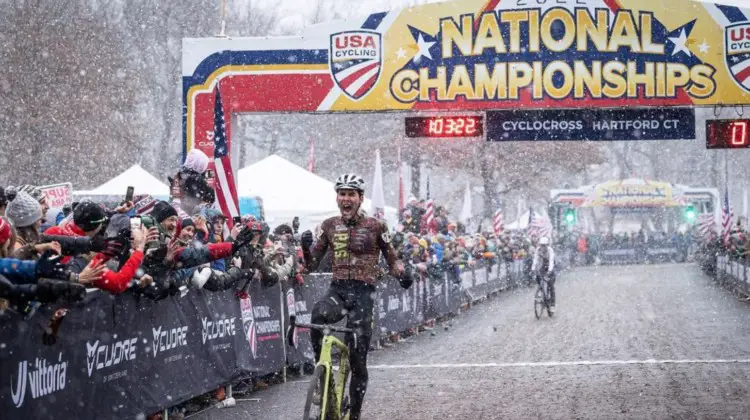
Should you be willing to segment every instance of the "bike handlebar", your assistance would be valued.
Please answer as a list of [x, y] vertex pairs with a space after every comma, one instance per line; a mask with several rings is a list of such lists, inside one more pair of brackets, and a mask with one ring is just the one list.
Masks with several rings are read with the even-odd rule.
[[310, 328], [320, 330], [327, 330], [331, 332], [349, 333], [353, 333], [354, 331], [353, 329], [344, 327], [340, 327], [332, 325], [324, 324], [315, 324], [309, 323], [311, 324], [301, 323], [295, 323], [294, 327]]

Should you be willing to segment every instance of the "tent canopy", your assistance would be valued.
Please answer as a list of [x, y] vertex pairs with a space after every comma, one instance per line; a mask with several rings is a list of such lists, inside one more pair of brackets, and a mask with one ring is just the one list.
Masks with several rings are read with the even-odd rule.
[[119, 175], [107, 182], [89, 191], [76, 191], [75, 195], [96, 196], [124, 196], [128, 186], [133, 186], [135, 195], [148, 194], [155, 197], [164, 198], [169, 197], [169, 187], [164, 183], [137, 164], [135, 164]]
[[[283, 223], [290, 223], [295, 216], [299, 217], [301, 230], [312, 229], [325, 219], [339, 214], [333, 183], [277, 155], [271, 155], [237, 172], [238, 192], [239, 197], [249, 197], [258, 196], [262, 198], [266, 220], [271, 227]], [[386, 207], [385, 212], [390, 228], [397, 221], [396, 208]], [[363, 208], [368, 211], [371, 205], [369, 199], [364, 199]]]

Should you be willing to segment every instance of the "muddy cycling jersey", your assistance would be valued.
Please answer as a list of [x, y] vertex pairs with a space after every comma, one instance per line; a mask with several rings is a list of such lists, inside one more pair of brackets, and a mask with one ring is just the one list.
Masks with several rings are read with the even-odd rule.
[[310, 255], [305, 256], [307, 268], [311, 272], [316, 270], [327, 250], [331, 250], [333, 280], [354, 280], [361, 281], [371, 284], [375, 284], [379, 271], [378, 264], [381, 251], [391, 268], [397, 260], [397, 255], [391, 244], [390, 234], [386, 223], [372, 217], [358, 216], [355, 220], [346, 222], [341, 216], [326, 219], [319, 230], [316, 242], [310, 251]]

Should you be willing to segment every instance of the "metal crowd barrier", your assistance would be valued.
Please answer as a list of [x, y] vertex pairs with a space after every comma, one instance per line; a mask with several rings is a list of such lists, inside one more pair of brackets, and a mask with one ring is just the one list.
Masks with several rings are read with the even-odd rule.
[[740, 291], [746, 296], [750, 295], [750, 285], [748, 277], [750, 275], [748, 265], [740, 261], [730, 259], [727, 255], [720, 255], [716, 257], [716, 262], [715, 279], [721, 284], [729, 287], [736, 291]]

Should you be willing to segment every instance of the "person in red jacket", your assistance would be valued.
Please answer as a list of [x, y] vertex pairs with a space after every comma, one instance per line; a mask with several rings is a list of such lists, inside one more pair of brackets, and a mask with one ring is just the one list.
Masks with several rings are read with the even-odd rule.
[[[101, 253], [84, 255], [73, 257], [65, 261], [72, 272], [80, 274], [90, 261], [94, 261], [93, 268], [101, 268], [101, 277], [92, 281], [89, 286], [105, 290], [116, 295], [127, 290], [130, 286], [134, 277], [144, 258], [144, 248], [147, 241], [153, 240], [156, 233], [148, 231], [144, 228], [132, 232], [132, 252], [118, 271], [104, 265], [110, 260], [110, 256]], [[87, 237], [92, 238], [100, 233], [108, 219], [105, 212], [98, 204], [91, 202], [82, 202], [74, 209], [73, 220], [50, 228], [45, 233], [52, 235]], [[124, 217], [129, 224], [128, 216], [120, 215], [115, 215]], [[149, 277], [142, 281], [148, 283]]]

